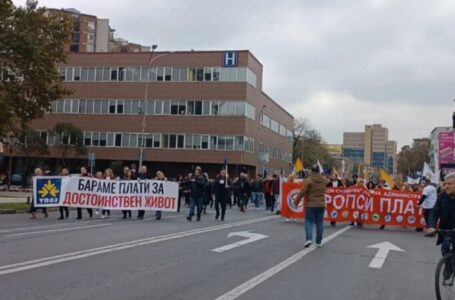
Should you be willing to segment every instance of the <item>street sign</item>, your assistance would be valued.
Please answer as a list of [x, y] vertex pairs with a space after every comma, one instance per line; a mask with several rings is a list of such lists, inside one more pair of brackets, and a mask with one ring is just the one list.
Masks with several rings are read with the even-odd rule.
[[247, 231], [242, 231], [244, 232], [236, 232], [230, 233], [228, 234], [228, 238], [235, 236], [238, 236], [248, 238], [245, 240], [226, 245], [225, 246], [213, 249], [211, 251], [215, 252], [220, 253], [239, 247], [257, 241], [267, 238], [269, 236], [265, 235], [256, 233], [252, 233]]
[[378, 250], [375, 256], [372, 260], [369, 265], [370, 268], [381, 269], [390, 251], [406, 252], [402, 249], [391, 243], [387, 241], [384, 242], [380, 243], [369, 246], [366, 248], [373, 248], [378, 249]]

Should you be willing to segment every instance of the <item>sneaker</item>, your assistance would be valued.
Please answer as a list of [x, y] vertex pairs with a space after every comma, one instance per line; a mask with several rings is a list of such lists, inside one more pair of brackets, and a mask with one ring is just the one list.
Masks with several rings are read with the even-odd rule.
[[306, 241], [304, 245], [305, 248], [307, 248], [311, 246], [312, 245], [312, 241]]
[[318, 248], [322, 247], [322, 243], [316, 243], [316, 247]]
[[288, 218], [286, 218], [286, 222], [289, 222], [291, 220]]
[[105, 216], [103, 215], [102, 214], [101, 219], [105, 219]]
[[191, 222], [192, 218], [193, 217], [187, 216], [186, 219]]
[[96, 216], [97, 214], [98, 216], [100, 212], [97, 208], [95, 211]]

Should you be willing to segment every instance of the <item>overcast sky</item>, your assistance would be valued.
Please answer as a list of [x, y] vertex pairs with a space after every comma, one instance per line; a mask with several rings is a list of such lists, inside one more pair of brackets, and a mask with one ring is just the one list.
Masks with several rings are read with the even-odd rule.
[[[133, 1], [101, 0], [41, 0], [40, 6], [59, 8], [75, 8], [84, 13], [110, 19], [110, 26], [116, 29], [117, 36], [146, 45], [159, 44], [158, 50], [216, 50], [249, 49], [264, 65], [264, 91], [297, 118], [304, 117], [320, 132], [328, 143], [342, 143], [343, 131], [362, 131], [365, 124], [379, 123], [389, 128], [390, 139], [397, 140], [399, 145], [410, 144], [414, 137], [427, 137], [435, 126], [451, 126], [451, 116], [455, 106], [455, 1], [405, 0], [312, 0], [308, 1], [244, 0], [137, 0]], [[25, 0], [14, 0], [16, 4], [23, 5]]]

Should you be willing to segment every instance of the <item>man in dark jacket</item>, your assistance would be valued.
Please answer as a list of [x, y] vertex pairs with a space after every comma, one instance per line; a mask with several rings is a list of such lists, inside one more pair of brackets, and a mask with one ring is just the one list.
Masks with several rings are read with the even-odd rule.
[[194, 215], [194, 210], [196, 205], [197, 209], [197, 221], [200, 221], [202, 210], [204, 192], [207, 182], [206, 177], [202, 173], [200, 167], [196, 167], [194, 174], [190, 180], [190, 190], [191, 188], [190, 197], [190, 210], [186, 220], [191, 221]]
[[[145, 165], [141, 165], [140, 168], [139, 173], [137, 173], [137, 179], [140, 180], [144, 180], [148, 179], [147, 172], [147, 168]], [[144, 218], [145, 212], [145, 210], [138, 210], [138, 213], [137, 218], [141, 220], [145, 219]]]
[[[434, 225], [439, 221], [439, 228], [443, 230], [450, 230], [455, 229], [455, 173], [450, 173], [445, 176], [444, 183], [444, 191], [440, 193], [437, 199], [436, 204], [434, 208]], [[441, 249], [443, 255], [449, 252], [450, 246], [450, 242], [444, 239], [444, 237], [440, 232], [438, 236], [437, 245], [442, 244]]]
[[[343, 187], [343, 183], [342, 182], [337, 176], [334, 172], [331, 176], [330, 181], [327, 186], [328, 187], [336, 188], [339, 187]], [[334, 227], [336, 226], [336, 222], [332, 221], [331, 220], [330, 224], [333, 228]]]
[[241, 212], [245, 212], [251, 192], [251, 186], [250, 186], [247, 174], [241, 173], [236, 188], [237, 186], [237, 191], [239, 199], [238, 198], [240, 210]]
[[305, 223], [306, 239], [305, 248], [311, 246], [312, 242], [312, 238], [313, 224], [316, 224], [316, 246], [319, 247], [322, 245], [323, 228], [323, 220], [325, 208], [325, 194], [328, 182], [328, 181], [324, 176], [320, 174], [320, 170], [318, 165], [314, 165], [312, 168], [312, 174], [304, 181], [304, 185], [294, 202], [297, 207], [303, 197], [305, 198], [304, 208], [305, 206]]
[[229, 177], [224, 168], [220, 173], [220, 174], [216, 179], [214, 183], [215, 205], [216, 214], [215, 219], [218, 219], [220, 216], [219, 206], [221, 205], [221, 221], [224, 221], [225, 214], [227, 201], [230, 194], [229, 187], [230, 189], [231, 183]]

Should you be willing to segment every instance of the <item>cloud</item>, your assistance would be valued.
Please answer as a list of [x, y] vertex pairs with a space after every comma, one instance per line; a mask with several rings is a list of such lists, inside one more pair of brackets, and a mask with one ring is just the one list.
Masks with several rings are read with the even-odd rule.
[[[147, 45], [158, 44], [160, 50], [201, 50], [250, 49], [264, 66], [264, 91], [297, 117], [311, 115], [315, 126], [321, 131], [328, 142], [341, 142], [343, 131], [360, 131], [365, 124], [380, 123], [389, 128], [390, 136], [402, 144], [411, 143], [413, 138], [427, 136], [435, 126], [446, 126], [451, 124], [451, 113], [455, 108], [452, 101], [455, 97], [455, 31], [451, 30], [455, 24], [455, 3], [451, 1], [340, 0], [328, 1], [300, 0], [264, 1], [246, 0], [242, 1], [184, 0], [140, 0], [130, 1], [42, 0], [39, 4], [51, 7], [73, 7], [85, 13], [96, 15], [101, 18], [109, 18], [111, 25], [119, 36]], [[16, 4], [23, 4], [26, 0], [15, 0]]]

